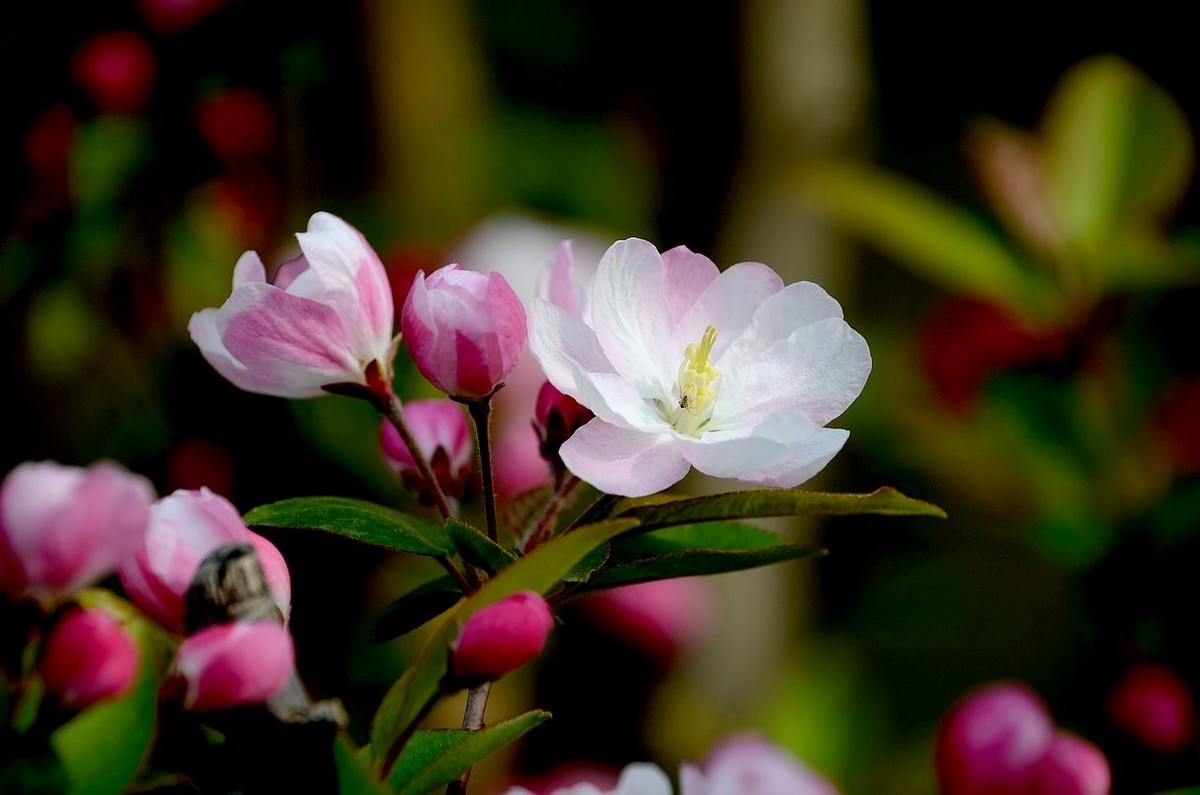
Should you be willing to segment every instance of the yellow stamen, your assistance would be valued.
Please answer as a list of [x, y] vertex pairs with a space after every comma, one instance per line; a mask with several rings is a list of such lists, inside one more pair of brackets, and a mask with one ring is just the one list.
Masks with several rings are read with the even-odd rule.
[[674, 412], [673, 425], [680, 433], [696, 434], [709, 418], [710, 411], [720, 389], [721, 373], [711, 362], [710, 358], [717, 335], [716, 327], [708, 325], [698, 344], [689, 344], [685, 349], [683, 361], [680, 366], [677, 381], [679, 393], [678, 406], [680, 411]]

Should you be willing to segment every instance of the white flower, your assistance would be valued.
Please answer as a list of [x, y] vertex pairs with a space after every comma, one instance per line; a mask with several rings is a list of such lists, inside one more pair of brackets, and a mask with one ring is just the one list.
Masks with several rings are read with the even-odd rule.
[[721, 273], [710, 260], [681, 246], [661, 254], [647, 241], [631, 239], [616, 243], [603, 255], [580, 319], [544, 299], [534, 299], [530, 314], [530, 347], [553, 385], [597, 415], [561, 447], [562, 460], [578, 477], [608, 493], [638, 497], [659, 491], [682, 479], [692, 466], [707, 474], [771, 486], [795, 487], [821, 470], [843, 446], [849, 432], [825, 427], [859, 395], [871, 368], [870, 355], [864, 339], [844, 322], [840, 305], [817, 285], [803, 281], [785, 287], [775, 271], [759, 263], [740, 263]]
[[[592, 784], [584, 783], [554, 790], [550, 795], [672, 795], [672, 788], [668, 777], [656, 766], [646, 763], [636, 763], [626, 766], [614, 790], [602, 790]], [[503, 795], [534, 795], [531, 791], [520, 787], [515, 787], [506, 791]]]

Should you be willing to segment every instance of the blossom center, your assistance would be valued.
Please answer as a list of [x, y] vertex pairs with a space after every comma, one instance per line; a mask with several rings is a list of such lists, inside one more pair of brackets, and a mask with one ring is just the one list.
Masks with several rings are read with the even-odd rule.
[[673, 405], [667, 406], [664, 416], [678, 432], [698, 437], [711, 420], [712, 408], [721, 387], [721, 372], [711, 363], [710, 358], [717, 335], [717, 329], [712, 325], [708, 325], [698, 343], [689, 344], [684, 351], [684, 357], [678, 371], [676, 387], [672, 394]]

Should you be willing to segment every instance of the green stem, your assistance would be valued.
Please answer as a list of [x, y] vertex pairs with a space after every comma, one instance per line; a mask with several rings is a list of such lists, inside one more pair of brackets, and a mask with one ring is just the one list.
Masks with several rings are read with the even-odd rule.
[[[489, 681], [470, 689], [464, 714], [462, 726], [463, 730], [478, 731], [484, 727], [484, 716], [491, 686]], [[457, 781], [452, 782], [447, 786], [446, 795], [466, 795], [471, 772], [468, 768]]]
[[492, 394], [484, 398], [467, 402], [469, 413], [474, 421], [485, 505], [487, 532], [489, 539], [495, 542], [498, 538], [497, 515], [493, 471], [491, 459], [490, 430], [491, 400]]
[[553, 532], [559, 513], [568, 505], [581, 481], [565, 469], [563, 473], [558, 477], [555, 490], [528, 536], [524, 546], [524, 552], [529, 552], [546, 541]]

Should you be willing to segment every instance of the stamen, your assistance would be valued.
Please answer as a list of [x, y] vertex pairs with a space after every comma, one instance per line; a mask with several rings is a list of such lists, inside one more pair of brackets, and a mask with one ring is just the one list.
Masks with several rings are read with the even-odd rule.
[[670, 419], [674, 428], [681, 432], [695, 435], [706, 425], [711, 417], [711, 409], [720, 388], [721, 372], [711, 363], [710, 358], [717, 335], [717, 329], [712, 325], [708, 325], [698, 344], [688, 344], [677, 376], [678, 400], [678, 409]]

